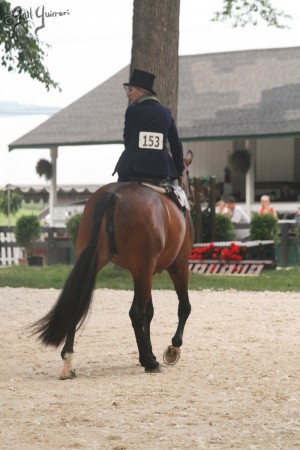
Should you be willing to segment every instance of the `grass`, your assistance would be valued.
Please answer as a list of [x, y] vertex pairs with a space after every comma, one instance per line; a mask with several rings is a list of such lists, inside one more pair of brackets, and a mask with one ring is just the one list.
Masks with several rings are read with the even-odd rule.
[[[300, 292], [300, 267], [295, 267], [286, 269], [269, 270], [264, 272], [258, 276], [232, 276], [190, 274], [189, 290], [201, 290], [205, 289], [224, 290], [233, 289], [243, 291], [262, 291]], [[22, 287], [43, 289], [50, 288], [61, 289], [72, 267], [68, 265], [56, 265], [52, 266], [33, 267], [29, 266], [2, 266], [0, 269], [0, 287]], [[132, 290], [133, 286], [131, 275], [125, 270], [119, 269], [112, 265], [108, 265], [97, 275], [96, 288], [102, 288]], [[165, 272], [155, 276], [153, 280], [153, 289], [174, 289], [171, 281], [167, 273]]]

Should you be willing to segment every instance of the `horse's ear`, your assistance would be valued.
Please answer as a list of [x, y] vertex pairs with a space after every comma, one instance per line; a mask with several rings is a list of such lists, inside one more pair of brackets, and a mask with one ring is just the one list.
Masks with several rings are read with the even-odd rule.
[[189, 149], [185, 157], [184, 158], [184, 163], [187, 165], [185, 166], [189, 166], [192, 162], [193, 158], [193, 152], [190, 150]]

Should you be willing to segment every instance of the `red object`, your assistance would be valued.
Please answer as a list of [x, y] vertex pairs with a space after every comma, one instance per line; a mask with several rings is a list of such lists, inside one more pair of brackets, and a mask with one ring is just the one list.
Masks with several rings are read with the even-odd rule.
[[240, 261], [243, 259], [242, 250], [240, 246], [232, 242], [229, 247], [225, 247], [223, 248], [216, 246], [212, 243], [211, 243], [204, 247], [194, 247], [191, 252], [190, 256], [190, 260], [199, 260], [210, 259], [228, 261]]

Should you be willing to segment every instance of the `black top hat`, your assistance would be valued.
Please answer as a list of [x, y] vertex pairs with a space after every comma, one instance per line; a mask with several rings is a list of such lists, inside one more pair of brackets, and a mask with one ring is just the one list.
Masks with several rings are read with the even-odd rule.
[[155, 81], [155, 75], [152, 74], [148, 72], [137, 69], [134, 69], [134, 70], [131, 76], [129, 83], [123, 83], [124, 86], [133, 86], [143, 88], [148, 91], [155, 95], [156, 95], [156, 93], [153, 89], [154, 79]]

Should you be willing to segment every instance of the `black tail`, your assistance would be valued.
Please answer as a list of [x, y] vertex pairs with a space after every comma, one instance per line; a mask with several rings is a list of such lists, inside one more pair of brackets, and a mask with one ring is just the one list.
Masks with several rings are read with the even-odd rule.
[[[115, 194], [107, 192], [102, 195], [98, 200], [95, 209], [92, 236], [88, 245], [81, 254], [68, 278], [65, 283], [64, 287], [56, 303], [46, 316], [42, 318], [30, 326], [33, 335], [38, 335], [38, 337], [45, 346], [50, 346], [58, 347], [65, 339], [69, 331], [78, 330], [84, 322], [91, 304], [92, 296], [97, 273], [97, 263], [98, 259], [97, 246], [98, 238], [103, 218], [106, 212], [112, 217], [115, 205]], [[109, 231], [112, 231], [111, 227], [112, 221], [108, 221]]]

